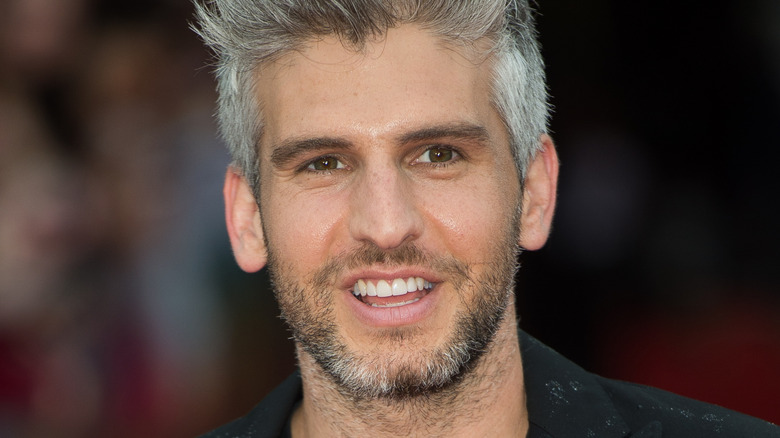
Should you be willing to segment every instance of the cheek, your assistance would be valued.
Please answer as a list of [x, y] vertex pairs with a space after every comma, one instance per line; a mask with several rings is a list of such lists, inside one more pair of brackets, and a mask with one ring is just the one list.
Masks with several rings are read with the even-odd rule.
[[324, 196], [295, 194], [287, 196], [282, 190], [269, 198], [267, 211], [266, 230], [270, 247], [278, 261], [293, 267], [299, 273], [305, 273], [317, 268], [336, 250], [333, 243], [339, 241], [337, 231], [343, 219], [343, 200], [330, 194]]
[[427, 197], [425, 214], [428, 219], [430, 236], [437, 242], [446, 245], [446, 249], [456, 257], [465, 261], [477, 262], [491, 257], [499, 245], [506, 245], [508, 233], [513, 232], [510, 228], [516, 225], [512, 221], [517, 202], [517, 191], [512, 184], [488, 183], [489, 179], [480, 183], [460, 187], [456, 190], [449, 190], [446, 195], [432, 196]]

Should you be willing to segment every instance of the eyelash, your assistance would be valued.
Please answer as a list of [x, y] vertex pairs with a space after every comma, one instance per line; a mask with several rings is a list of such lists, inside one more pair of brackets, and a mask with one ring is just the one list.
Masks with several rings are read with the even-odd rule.
[[[336, 155], [326, 155], [328, 154], [319, 156], [307, 161], [300, 166], [298, 170], [300, 172], [305, 172], [317, 174], [324, 174], [328, 175], [333, 173], [335, 171], [344, 170], [348, 167], [345, 163], [343, 159]], [[338, 167], [334, 169], [327, 169], [319, 170], [311, 168], [315, 163], [322, 160], [334, 160], [339, 163], [343, 167]]]
[[[453, 147], [439, 144], [439, 145], [427, 145], [420, 154], [419, 153], [413, 163], [417, 165], [424, 165], [439, 168], [443, 168], [456, 163], [463, 159], [463, 154], [457, 149]], [[420, 161], [420, 158], [424, 156], [426, 153], [430, 153], [434, 148], [443, 151], [451, 152], [452, 156], [449, 160], [441, 162], [429, 161]]]
[[[423, 165], [436, 168], [443, 168], [463, 160], [463, 154], [457, 149], [453, 147], [445, 145], [428, 145], [418, 153], [412, 163], [414, 165]], [[330, 175], [335, 171], [344, 170], [349, 168], [342, 158], [336, 155], [321, 155], [303, 163], [298, 170], [301, 172]], [[451, 152], [452, 156], [449, 160], [441, 162], [431, 161], [419, 161], [424, 154], [429, 153], [435, 149]], [[319, 170], [311, 168], [314, 164], [321, 160], [336, 160], [341, 166], [334, 169], [327, 169]]]

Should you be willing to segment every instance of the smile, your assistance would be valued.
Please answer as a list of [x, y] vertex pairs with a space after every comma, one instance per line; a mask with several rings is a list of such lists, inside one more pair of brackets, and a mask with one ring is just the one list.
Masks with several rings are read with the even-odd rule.
[[[427, 281], [420, 277], [410, 277], [406, 279], [397, 278], [390, 281], [384, 280], [373, 281], [361, 279], [356, 282], [351, 293], [361, 301], [373, 307], [397, 307], [413, 303], [419, 300], [423, 297], [434, 287], [433, 283]], [[376, 298], [389, 298], [391, 297], [403, 297], [408, 299], [377, 300]]]

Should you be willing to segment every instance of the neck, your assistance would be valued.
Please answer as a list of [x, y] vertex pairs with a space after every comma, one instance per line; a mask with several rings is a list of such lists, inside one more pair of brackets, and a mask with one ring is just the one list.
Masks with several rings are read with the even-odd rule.
[[528, 428], [522, 365], [513, 305], [509, 307], [495, 338], [473, 370], [456, 385], [443, 391], [402, 400], [383, 399], [355, 400], [344, 395], [308, 354], [299, 349], [299, 359], [303, 381], [304, 397], [301, 406], [294, 414], [292, 424], [294, 438], [349, 436], [371, 436], [377, 438], [388, 436], [432, 437], [445, 436], [449, 438], [481, 436], [525, 436]]

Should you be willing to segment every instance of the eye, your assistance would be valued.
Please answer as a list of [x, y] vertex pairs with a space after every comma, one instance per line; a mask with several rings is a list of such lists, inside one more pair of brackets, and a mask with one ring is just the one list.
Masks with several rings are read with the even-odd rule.
[[315, 171], [330, 171], [345, 168], [344, 164], [339, 160], [335, 157], [331, 156], [322, 156], [324, 157], [319, 157], [309, 163], [305, 169]]
[[445, 163], [453, 160], [459, 157], [458, 153], [451, 149], [446, 147], [440, 146], [435, 146], [428, 149], [419, 157], [417, 161], [423, 163]]

